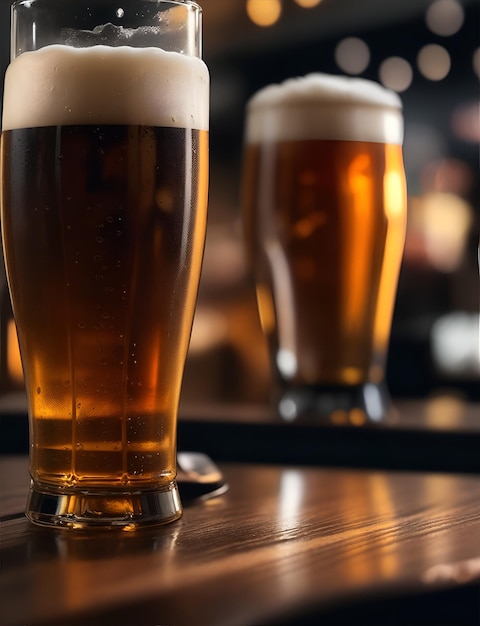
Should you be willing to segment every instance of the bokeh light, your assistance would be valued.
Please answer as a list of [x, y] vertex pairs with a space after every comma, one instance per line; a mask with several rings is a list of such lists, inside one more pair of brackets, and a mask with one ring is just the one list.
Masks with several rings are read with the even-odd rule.
[[424, 77], [430, 80], [435, 81], [443, 80], [449, 73], [451, 66], [450, 56], [447, 50], [442, 46], [435, 44], [428, 44], [421, 49], [418, 55], [417, 60], [418, 69]]
[[382, 62], [379, 71], [379, 76], [380, 80], [384, 86], [397, 92], [405, 91], [411, 84], [413, 79], [413, 71], [411, 65], [404, 59], [400, 57], [389, 57]]
[[480, 100], [475, 102], [463, 103], [456, 106], [453, 112], [451, 122], [453, 132], [455, 136], [462, 140], [474, 143], [480, 143]]
[[247, 0], [246, 10], [250, 20], [259, 26], [266, 27], [270, 26], [277, 22], [281, 14], [282, 9], [281, 0]]
[[320, 4], [321, 0], [295, 0], [296, 4], [303, 8], [312, 8]]
[[458, 32], [462, 26], [464, 21], [464, 8], [455, 0], [437, 0], [431, 4], [427, 10], [425, 17], [428, 28], [434, 33], [441, 36], [450, 36]]
[[370, 62], [370, 51], [368, 46], [362, 39], [355, 37], [347, 37], [339, 42], [335, 49], [334, 55], [337, 65], [344, 71], [350, 74], [360, 74], [367, 68]]

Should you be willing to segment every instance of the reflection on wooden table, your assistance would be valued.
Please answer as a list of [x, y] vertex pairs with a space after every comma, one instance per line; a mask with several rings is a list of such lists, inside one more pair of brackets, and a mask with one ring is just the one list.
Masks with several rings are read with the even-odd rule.
[[[425, 623], [475, 624], [480, 602], [480, 482], [477, 476], [459, 476], [242, 464], [221, 464], [221, 468], [231, 489], [216, 499], [189, 504], [180, 522], [140, 532], [103, 532], [89, 535], [35, 528], [19, 515], [28, 488], [26, 456], [0, 457], [0, 470], [2, 501], [0, 599], [4, 625], [63, 626], [185, 624], [234, 625], [336, 623], [331, 616], [343, 616], [360, 624], [385, 623], [385, 600], [389, 602], [392, 624], [416, 624], [421, 611], [439, 619]], [[444, 621], [451, 605], [456, 614], [454, 622]]]

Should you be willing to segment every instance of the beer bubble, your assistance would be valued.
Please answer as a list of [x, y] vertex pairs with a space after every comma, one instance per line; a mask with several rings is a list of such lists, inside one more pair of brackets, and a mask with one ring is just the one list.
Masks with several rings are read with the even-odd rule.
[[124, 8], [119, 7], [116, 11], [116, 15], [119, 19], [120, 18], [124, 17], [125, 13], [123, 9]]
[[83, 444], [81, 443], [76, 443], [76, 449], [79, 450], [83, 450]]
[[96, 237], [96, 242], [99, 243], [103, 243], [104, 239], [103, 237], [99, 236]]
[[85, 321], [82, 321], [78, 323], [78, 328], [83, 329], [85, 329], [87, 325]]

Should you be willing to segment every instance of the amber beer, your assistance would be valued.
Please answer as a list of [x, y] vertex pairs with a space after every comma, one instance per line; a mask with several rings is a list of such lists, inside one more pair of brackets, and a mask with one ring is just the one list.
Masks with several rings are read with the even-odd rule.
[[169, 488], [175, 477], [176, 419], [185, 358], [189, 342], [202, 259], [206, 221], [208, 162], [208, 71], [200, 59], [157, 49], [51, 46], [21, 55], [12, 62], [6, 75], [2, 149], [2, 224], [7, 270], [26, 379], [31, 425], [31, 473], [38, 492], [78, 489], [89, 493]]
[[[247, 118], [243, 192], [248, 253], [255, 280], [260, 318], [269, 343], [273, 366], [283, 389], [307, 389], [315, 396], [329, 389], [331, 402], [344, 390], [354, 389], [362, 395], [365, 385], [382, 385], [395, 294], [405, 235], [406, 195], [402, 155], [403, 128], [400, 102], [397, 96], [368, 81], [320, 75], [314, 75], [265, 88], [249, 101]], [[355, 408], [355, 402], [346, 401], [344, 409]]]

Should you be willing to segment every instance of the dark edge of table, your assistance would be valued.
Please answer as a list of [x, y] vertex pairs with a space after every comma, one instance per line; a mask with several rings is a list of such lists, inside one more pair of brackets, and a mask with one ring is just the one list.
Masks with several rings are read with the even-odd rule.
[[[480, 430], [451, 430], [408, 428], [388, 424], [368, 427], [330, 426], [274, 422], [244, 422], [237, 419], [225, 421], [198, 417], [182, 417], [178, 422], [178, 449], [184, 451], [201, 451], [218, 462], [256, 463], [318, 466], [455, 473], [480, 473]], [[28, 454], [28, 420], [24, 414], [1, 414], [0, 419], [0, 454]]]

